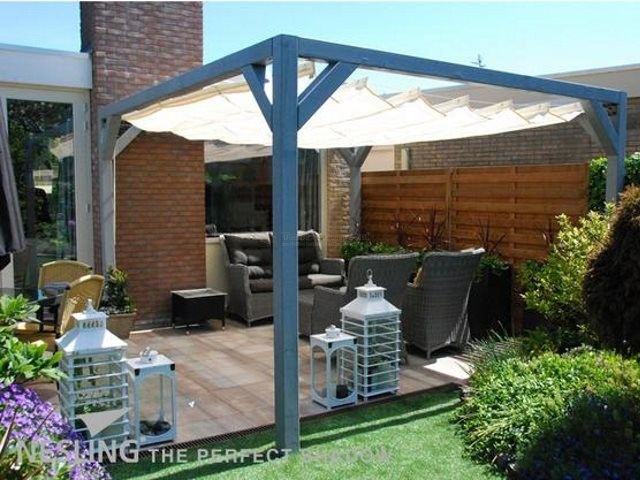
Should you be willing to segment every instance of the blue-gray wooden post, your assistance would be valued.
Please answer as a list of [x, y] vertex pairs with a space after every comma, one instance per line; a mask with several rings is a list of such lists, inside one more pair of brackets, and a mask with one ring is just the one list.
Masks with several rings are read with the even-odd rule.
[[617, 114], [615, 118], [615, 128], [617, 133], [615, 155], [608, 156], [607, 170], [606, 199], [607, 202], [616, 202], [624, 187], [625, 167], [627, 114], [627, 101], [626, 96], [617, 105]]
[[297, 38], [280, 36], [273, 39], [273, 102], [272, 107], [273, 165], [272, 169], [273, 183], [273, 258], [274, 290], [273, 295], [274, 329], [275, 422], [276, 426], [276, 447], [282, 451], [299, 451], [298, 360], [298, 252], [297, 246], [298, 176], [297, 141], [298, 120], [297, 83]]
[[362, 196], [361, 191], [361, 169], [371, 149], [370, 145], [356, 148], [341, 148], [337, 150], [349, 166], [350, 175], [349, 194], [349, 235], [356, 236], [360, 230], [361, 218], [361, 200]]

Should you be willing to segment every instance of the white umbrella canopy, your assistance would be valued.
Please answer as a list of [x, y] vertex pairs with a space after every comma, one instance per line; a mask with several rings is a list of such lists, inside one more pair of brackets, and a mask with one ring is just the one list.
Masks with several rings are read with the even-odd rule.
[[[509, 100], [480, 108], [473, 108], [467, 96], [432, 105], [418, 89], [387, 97], [379, 95], [368, 86], [366, 79], [360, 79], [342, 85], [303, 127], [298, 134], [298, 147], [319, 149], [400, 144], [453, 139], [495, 134], [539, 127], [568, 122], [584, 112], [579, 102], [571, 102], [555, 106], [545, 103], [518, 108]], [[228, 144], [272, 146], [271, 132], [253, 96], [245, 82], [237, 78], [171, 100], [159, 102], [144, 109], [124, 115], [123, 119], [143, 130], [155, 132], [172, 132], [190, 140], [217, 140]], [[302, 92], [313, 80], [303, 67], [297, 91]], [[265, 85], [266, 96], [271, 99], [270, 82]]]

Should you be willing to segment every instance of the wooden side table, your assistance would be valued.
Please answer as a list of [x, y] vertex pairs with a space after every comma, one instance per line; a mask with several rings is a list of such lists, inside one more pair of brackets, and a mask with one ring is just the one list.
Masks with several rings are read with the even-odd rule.
[[226, 328], [225, 307], [226, 293], [207, 288], [201, 289], [182, 290], [172, 291], [172, 326], [186, 326], [188, 330], [190, 325], [200, 325], [212, 319], [218, 319], [222, 321], [222, 329]]

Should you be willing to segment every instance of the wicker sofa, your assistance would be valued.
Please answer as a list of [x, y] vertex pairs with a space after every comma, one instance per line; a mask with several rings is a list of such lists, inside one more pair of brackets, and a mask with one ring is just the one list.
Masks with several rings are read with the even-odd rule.
[[[273, 275], [272, 236], [271, 232], [254, 232], [256, 233], [228, 234], [220, 237], [222, 247], [225, 251], [224, 257], [228, 262], [229, 286], [227, 310], [230, 314], [241, 317], [249, 326], [253, 321], [273, 317]], [[312, 290], [316, 286], [339, 288], [344, 282], [344, 263], [343, 259], [324, 258], [321, 250], [319, 234], [314, 231], [298, 232], [298, 262], [299, 278], [298, 285], [300, 290]]]

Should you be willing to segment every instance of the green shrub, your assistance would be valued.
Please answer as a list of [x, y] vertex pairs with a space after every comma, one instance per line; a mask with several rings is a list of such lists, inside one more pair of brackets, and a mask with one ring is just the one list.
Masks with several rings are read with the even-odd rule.
[[629, 349], [640, 352], [640, 187], [629, 187], [623, 194], [614, 216], [609, 234], [604, 244], [595, 254], [589, 263], [584, 282], [584, 297], [590, 324], [604, 344], [621, 351]]
[[15, 297], [6, 295], [0, 297], [0, 326], [10, 326], [14, 325], [18, 322], [27, 321], [31, 321], [33, 316], [34, 316], [40, 307], [36, 304], [29, 302], [26, 298], [21, 295]]
[[587, 392], [570, 401], [562, 417], [549, 419], [529, 446], [523, 451], [518, 460], [518, 472], [521, 477], [529, 480], [600, 479], [640, 479], [640, 404], [637, 390], [631, 391], [616, 390], [611, 392], [597, 395]]
[[604, 242], [608, 231], [611, 212], [609, 208], [605, 213], [590, 212], [584, 217], [580, 218], [577, 225], [572, 224], [571, 220], [565, 215], [558, 216], [559, 230], [554, 241], [550, 246], [547, 260], [543, 262], [527, 262], [520, 269], [519, 278], [526, 307], [540, 313], [553, 324], [570, 327], [585, 321], [586, 313], [582, 292], [582, 285], [590, 254]]
[[[500, 458], [507, 458], [510, 463], [523, 459], [536, 440], [554, 422], [559, 422], [571, 414], [571, 408], [575, 400], [585, 394], [604, 396], [622, 392], [632, 393], [636, 401], [640, 400], [640, 367], [636, 360], [626, 360], [615, 353], [582, 349], [566, 354], [546, 353], [527, 359], [511, 354], [481, 365], [470, 378], [467, 396], [455, 416], [470, 453], [477, 459], [488, 462], [494, 462]], [[558, 458], [557, 462], [565, 462], [565, 458]]]
[[113, 266], [109, 266], [107, 270], [104, 295], [100, 308], [109, 314], [125, 314], [134, 312], [135, 308], [128, 289], [128, 277], [127, 273]]
[[[604, 211], [605, 207], [606, 177], [607, 161], [606, 157], [592, 159], [589, 165], [589, 181], [588, 194], [589, 210]], [[625, 186], [632, 185], [640, 185], [640, 152], [636, 152], [625, 159]]]
[[11, 327], [0, 327], [0, 371], [0, 387], [16, 383], [20, 383], [41, 378], [52, 380], [59, 380], [63, 375], [62, 371], [58, 369], [58, 364], [62, 356], [62, 352], [57, 352], [51, 356], [47, 352], [47, 344], [41, 341], [33, 342], [23, 342], [15, 336]]
[[499, 275], [508, 270], [510, 266], [509, 262], [508, 262], [498, 255], [496, 254], [486, 254], [481, 257], [478, 267], [475, 280], [478, 281], [481, 279], [484, 274], [488, 274]]
[[352, 257], [361, 255], [384, 254], [388, 254], [397, 253], [403, 251], [402, 247], [394, 245], [378, 242], [378, 243], [363, 239], [355, 238], [349, 238], [344, 240], [341, 246], [341, 255], [344, 260], [347, 267]]

